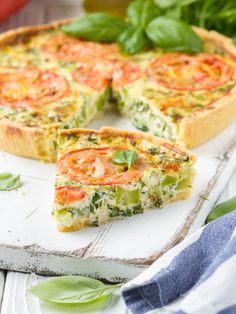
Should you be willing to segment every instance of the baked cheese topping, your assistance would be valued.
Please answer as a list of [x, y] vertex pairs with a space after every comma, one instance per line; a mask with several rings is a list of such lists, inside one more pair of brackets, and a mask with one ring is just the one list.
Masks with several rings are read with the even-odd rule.
[[[168, 143], [159, 141], [153, 137], [147, 137], [138, 133], [127, 133], [117, 130], [116, 134], [109, 128], [105, 128], [100, 131], [92, 131], [76, 130], [61, 132], [57, 165], [56, 190], [53, 214], [58, 223], [66, 228], [72, 227], [78, 220], [85, 221], [89, 225], [97, 225], [106, 222], [115, 217], [131, 216], [140, 213], [149, 208], [160, 207], [171, 201], [188, 195], [190, 190], [194, 173], [193, 166], [195, 159], [190, 153]], [[132, 153], [135, 157], [130, 164], [115, 158], [117, 152], [128, 156]]]

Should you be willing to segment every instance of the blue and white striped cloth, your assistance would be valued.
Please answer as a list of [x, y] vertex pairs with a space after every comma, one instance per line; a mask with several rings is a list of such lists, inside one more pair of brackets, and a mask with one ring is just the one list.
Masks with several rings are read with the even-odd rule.
[[164, 255], [138, 277], [124, 285], [122, 291], [123, 298], [128, 308], [135, 314], [140, 314], [148, 312], [152, 313], [197, 314], [236, 314], [236, 211], [232, 213], [222, 217], [200, 229]]

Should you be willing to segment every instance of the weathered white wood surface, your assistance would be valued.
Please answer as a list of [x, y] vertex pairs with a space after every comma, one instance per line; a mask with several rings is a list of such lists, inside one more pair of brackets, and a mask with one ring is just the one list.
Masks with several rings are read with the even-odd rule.
[[[62, 307], [39, 301], [34, 297], [27, 293], [27, 288], [28, 288], [35, 284], [35, 283], [45, 279], [45, 277], [34, 275], [36, 274], [25, 274], [14, 272], [8, 272], [6, 283], [6, 287], [3, 300], [2, 314], [64, 314], [81, 313], [102, 314], [100, 313], [109, 314], [126, 314], [130, 313], [126, 308], [121, 298], [115, 296], [105, 303], [101, 303], [99, 309], [95, 310], [90, 309], [86, 308], [76, 307]], [[216, 203], [220, 203], [236, 195], [236, 170], [231, 177], [228, 183], [218, 199]]]
[[5, 279], [6, 271], [0, 270], [0, 312], [1, 314], [1, 309], [3, 296], [4, 292], [5, 284]]
[[[0, 229], [0, 267], [6, 269], [49, 274], [83, 274], [95, 277], [105, 278], [113, 281], [126, 280], [135, 276], [154, 260], [179, 241], [188, 233], [190, 226], [194, 223], [191, 232], [202, 225], [212, 205], [225, 185], [236, 164], [235, 136], [236, 130], [236, 121], [221, 134], [206, 144], [195, 149], [198, 159], [196, 167], [197, 175], [192, 197], [187, 200], [170, 204], [163, 209], [149, 211], [142, 215], [123, 220], [113, 222], [98, 228], [88, 228], [79, 232], [71, 233], [58, 233], [50, 216], [53, 196], [53, 181], [55, 173], [55, 164], [45, 164], [32, 160], [18, 157], [2, 152], [0, 156], [0, 171], [8, 171], [22, 174], [23, 186], [19, 191], [5, 192], [0, 193], [1, 202], [0, 209], [1, 214]], [[92, 124], [96, 128], [102, 125], [111, 125], [128, 129], [132, 127], [128, 120], [119, 117], [113, 114], [109, 114]], [[203, 196], [210, 198], [207, 201]]]

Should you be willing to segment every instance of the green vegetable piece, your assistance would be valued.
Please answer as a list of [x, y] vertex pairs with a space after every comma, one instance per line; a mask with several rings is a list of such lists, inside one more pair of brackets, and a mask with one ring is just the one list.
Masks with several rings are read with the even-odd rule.
[[156, 47], [162, 48], [169, 51], [177, 51], [189, 53], [198, 53], [203, 51], [203, 45], [202, 41], [198, 36], [192, 29], [190, 25], [183, 21], [175, 19], [168, 17], [163, 16], [155, 19], [149, 23], [146, 29], [146, 33]]
[[133, 214], [136, 215], [142, 213], [143, 213], [143, 207], [142, 209], [141, 204], [139, 204], [133, 207]]
[[87, 140], [92, 143], [95, 144], [99, 144], [99, 138], [94, 134], [92, 133], [88, 135]]
[[74, 37], [78, 37], [82, 39], [87, 40], [98, 42], [115, 42], [118, 38], [121, 33], [126, 29], [128, 24], [122, 19], [118, 17], [113, 16], [106, 13], [93, 13], [84, 16], [75, 22], [61, 27], [61, 30], [70, 36]]
[[166, 176], [164, 180], [163, 180], [161, 184], [163, 185], [161, 186], [166, 186], [174, 184], [178, 181], [178, 178], [171, 176]]
[[114, 156], [113, 158], [113, 162], [120, 164], [127, 164], [128, 166], [128, 168], [136, 162], [138, 158], [138, 155], [136, 151], [134, 150], [130, 150], [122, 151], [124, 150], [119, 150], [117, 151], [116, 151]]
[[216, 206], [212, 211], [207, 218], [207, 223], [208, 223], [218, 218], [235, 210], [236, 210], [236, 196]]
[[142, 122], [135, 119], [133, 122], [133, 125], [138, 129], [144, 132], [148, 132], [149, 130], [149, 128], [144, 124]]
[[177, 188], [177, 190], [180, 190], [185, 189], [189, 187], [191, 187], [189, 178], [186, 178], [182, 180], [178, 183]]
[[139, 189], [134, 190], [130, 190], [124, 189], [119, 186], [117, 186], [116, 189], [116, 203], [117, 205], [123, 200], [126, 205], [137, 204], [139, 203], [140, 197], [140, 193]]
[[1, 173], [0, 176], [0, 191], [9, 191], [19, 189], [17, 188], [21, 187], [22, 183], [20, 179], [20, 175], [14, 175], [10, 173]]
[[141, 0], [137, 0], [132, 2], [131, 3], [128, 7], [127, 12], [128, 18], [132, 25], [137, 26], [146, 27], [147, 24], [153, 19], [161, 14], [161, 10], [155, 4], [153, 0], [144, 0], [146, 1]]
[[138, 26], [134, 27], [135, 26], [129, 26], [119, 37], [118, 41], [121, 48], [124, 53], [132, 55], [141, 52], [145, 50], [151, 46], [151, 42], [149, 38], [147, 36], [144, 29]]
[[59, 222], [65, 226], [68, 227], [72, 226], [72, 225], [74, 221], [72, 213], [70, 211], [62, 209], [63, 210], [55, 211], [53, 212], [54, 218]]
[[84, 304], [93, 302], [109, 296], [114, 290], [121, 286], [121, 284], [111, 285], [104, 285], [101, 281], [86, 277], [80, 276], [65, 276], [63, 277], [57, 277], [51, 278], [36, 285], [30, 288], [29, 291], [35, 296], [43, 300], [56, 303], [71, 304]]

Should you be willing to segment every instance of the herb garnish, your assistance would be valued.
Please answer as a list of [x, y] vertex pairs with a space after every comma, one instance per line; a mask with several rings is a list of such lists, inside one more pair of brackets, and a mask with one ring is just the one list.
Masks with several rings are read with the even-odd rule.
[[235, 210], [236, 210], [236, 196], [220, 204], [215, 207], [207, 218], [207, 223], [208, 223], [218, 218]]
[[176, 17], [164, 16], [164, 12], [163, 8], [158, 7], [154, 0], [135, 0], [128, 6], [127, 13], [128, 18], [126, 22], [121, 18], [110, 15], [106, 13], [95, 13], [89, 14], [70, 24], [62, 26], [61, 30], [70, 36], [80, 38], [86, 40], [104, 43], [117, 42], [120, 46], [123, 52], [127, 54], [135, 54], [146, 50], [152, 47], [159, 47], [171, 51], [178, 51], [192, 53], [202, 52], [202, 41], [192, 29], [190, 25], [182, 21]]
[[169, 51], [179, 51], [189, 53], [197, 53], [203, 51], [203, 45], [202, 41], [198, 36], [186, 22], [168, 17], [162, 16], [156, 18], [150, 23], [148, 25], [146, 29], [146, 33], [156, 47], [159, 47]]
[[82, 17], [78, 20], [70, 24], [62, 26], [61, 30], [67, 34], [73, 37], [79, 37], [82, 39], [98, 42], [113, 42], [117, 40], [119, 36], [126, 28], [128, 24], [122, 19], [118, 17], [113, 16], [106, 13], [92, 13]]
[[127, 164], [128, 166], [128, 168], [135, 163], [138, 158], [138, 155], [136, 151], [134, 150], [125, 150], [127, 151], [121, 150], [117, 150], [113, 158], [113, 162], [120, 164]]
[[22, 184], [20, 179], [20, 175], [14, 175], [10, 173], [1, 173], [0, 176], [0, 191], [9, 191], [18, 189]]
[[235, 36], [236, 24], [236, 4], [235, 0], [225, 0], [223, 1], [215, 0], [155, 0], [156, 5], [162, 10], [163, 14], [184, 20], [189, 23], [208, 29], [214, 29], [226, 35], [231, 37]]
[[98, 280], [86, 277], [80, 276], [64, 276], [62, 277], [58, 277], [50, 278], [30, 288], [29, 291], [35, 296], [43, 300], [55, 303], [70, 304], [86, 304], [97, 301], [104, 298], [108, 297], [114, 290], [121, 286], [121, 284], [111, 285], [107, 285]]

